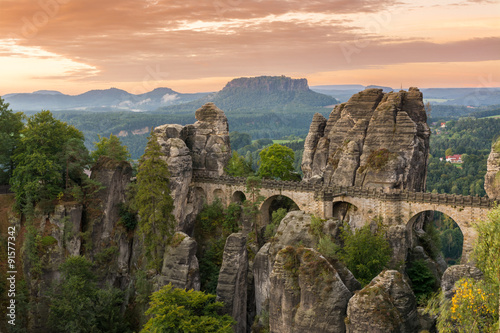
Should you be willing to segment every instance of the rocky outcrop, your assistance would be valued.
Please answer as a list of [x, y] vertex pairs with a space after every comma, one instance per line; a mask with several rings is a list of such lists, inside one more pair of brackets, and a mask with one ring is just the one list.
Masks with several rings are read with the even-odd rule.
[[[301, 211], [290, 211], [281, 222], [277, 230], [273, 242], [266, 243], [258, 252], [255, 258], [253, 268], [255, 287], [256, 309], [258, 314], [265, 310], [265, 305], [270, 301], [271, 295], [271, 273], [273, 269], [278, 252], [288, 246], [295, 246], [298, 244], [306, 248], [315, 248], [317, 245], [317, 240], [314, 236], [311, 230], [311, 224], [312, 220], [311, 215], [305, 213]], [[330, 263], [341, 279], [348, 290], [352, 292], [359, 289], [361, 285], [354, 277], [350, 271], [340, 262]], [[336, 236], [340, 225], [336, 220], [331, 219], [323, 222], [321, 228], [324, 235]]]
[[248, 261], [246, 244], [247, 238], [241, 233], [236, 233], [228, 236], [224, 249], [222, 265], [220, 270], [217, 288], [217, 300], [224, 302], [224, 313], [231, 315], [237, 323], [233, 328], [236, 333], [246, 333], [247, 311], [247, 279]]
[[418, 327], [419, 323], [415, 297], [408, 283], [403, 276], [403, 275], [396, 271], [388, 270], [390, 271], [384, 271], [372, 280], [370, 284], [357, 293], [350, 299], [347, 311], [347, 332], [352, 333], [364, 332], [379, 333], [395, 332], [402, 333], [411, 333], [418, 332]]
[[429, 151], [429, 128], [426, 123], [426, 116], [421, 93], [417, 88], [410, 88], [409, 91], [383, 93], [381, 89], [367, 89], [352, 96], [348, 102], [335, 106], [327, 121], [319, 114], [314, 116], [305, 144], [302, 165], [305, 181], [315, 182], [322, 181], [327, 185], [350, 186], [359, 186], [375, 188], [395, 188], [419, 191], [424, 190], [427, 160]]
[[474, 266], [466, 265], [455, 265], [447, 268], [443, 275], [441, 279], [441, 287], [444, 297], [451, 300], [455, 292], [455, 283], [459, 280], [463, 278], [472, 278], [476, 280], [479, 280], [483, 278], [483, 274], [479, 269]]
[[196, 256], [197, 244], [195, 240], [182, 232], [176, 232], [173, 237], [171, 243], [166, 247], [162, 265], [161, 274], [155, 277], [154, 282], [154, 289], [158, 290], [163, 286], [171, 283], [175, 288], [200, 290], [200, 281], [198, 260]]
[[269, 299], [269, 323], [270, 331], [278, 333], [311, 332], [345, 332], [345, 325], [344, 321], [348, 299], [351, 297], [351, 293], [344, 284], [335, 270], [323, 256], [313, 249], [303, 248], [296, 249], [290, 246], [278, 252], [271, 276], [271, 291]]
[[118, 281], [119, 279], [128, 277], [129, 269], [129, 260], [131, 253], [130, 245], [131, 241], [127, 235], [125, 228], [118, 223], [120, 219], [120, 206], [126, 201], [126, 192], [132, 176], [132, 168], [129, 162], [112, 160], [106, 157], [101, 157], [92, 169], [91, 179], [99, 182], [103, 186], [97, 195], [96, 202], [100, 205], [98, 209], [87, 212], [90, 221], [87, 227], [90, 234], [92, 247], [89, 249], [88, 253], [106, 277], [106, 282], [116, 285], [124, 285], [125, 281]]
[[224, 113], [212, 103], [207, 103], [195, 112], [196, 123], [184, 126], [173, 124], [167, 124], [155, 128], [154, 132], [161, 147], [163, 157], [168, 164], [170, 173], [170, 185], [171, 195], [174, 201], [174, 209], [173, 214], [178, 223], [177, 230], [192, 234], [195, 217], [203, 206], [204, 195], [190, 186], [194, 174], [219, 177], [224, 174], [224, 169], [231, 156], [227, 118]]
[[500, 140], [493, 144], [490, 154], [487, 161], [487, 172], [485, 176], [484, 188], [488, 196], [493, 199], [500, 198]]

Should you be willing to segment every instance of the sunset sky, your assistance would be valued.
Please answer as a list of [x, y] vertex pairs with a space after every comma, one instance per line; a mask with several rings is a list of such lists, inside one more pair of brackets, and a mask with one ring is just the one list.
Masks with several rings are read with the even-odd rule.
[[0, 0], [0, 95], [17, 92], [30, 92], [41, 89], [57, 90], [69, 94], [78, 94], [93, 89], [119, 88], [134, 93], [142, 93], [158, 87], [168, 87], [180, 92], [217, 91], [233, 78], [243, 76], [282, 75], [308, 79], [310, 85], [343, 84], [384, 85], [394, 87], [500, 87], [500, 0], [444, 0], [440, 1], [376, 0], [129, 0]]

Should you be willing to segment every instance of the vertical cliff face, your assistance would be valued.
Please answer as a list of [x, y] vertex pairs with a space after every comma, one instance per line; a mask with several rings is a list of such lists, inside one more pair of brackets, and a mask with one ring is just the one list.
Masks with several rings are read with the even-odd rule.
[[421, 92], [416, 88], [410, 88], [408, 92], [404, 91], [387, 93], [383, 93], [381, 89], [367, 89], [352, 96], [348, 102], [337, 105], [331, 113], [328, 120], [317, 113], [314, 117], [305, 143], [302, 166], [305, 181], [314, 182], [323, 182], [328, 185], [349, 186], [359, 186], [377, 188], [396, 188], [420, 191], [425, 188], [425, 177], [429, 146], [430, 131], [426, 121], [426, 115]]
[[491, 198], [500, 198], [500, 140], [499, 140], [493, 144], [490, 154], [487, 161], [487, 172], [485, 176], [484, 188], [487, 194]]
[[231, 157], [227, 116], [212, 103], [207, 103], [195, 112], [196, 123], [184, 126], [173, 124], [167, 124], [155, 128], [154, 132], [160, 145], [163, 156], [169, 167], [170, 175], [170, 185], [171, 195], [174, 200], [174, 209], [173, 214], [178, 223], [178, 230], [191, 234], [194, 226], [194, 220], [203, 203], [201, 199], [190, 186], [192, 178], [194, 174], [214, 176], [220, 176], [224, 174], [224, 169]]

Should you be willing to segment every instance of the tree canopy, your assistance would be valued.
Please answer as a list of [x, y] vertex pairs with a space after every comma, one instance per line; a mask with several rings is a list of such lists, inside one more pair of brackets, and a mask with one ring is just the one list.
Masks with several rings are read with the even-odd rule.
[[15, 165], [12, 156], [19, 142], [20, 136], [20, 132], [23, 127], [23, 114], [19, 112], [14, 113], [9, 107], [9, 103], [5, 103], [1, 97], [0, 99], [0, 143], [1, 141], [0, 150], [0, 184], [8, 184], [13, 172]]
[[174, 232], [175, 220], [172, 214], [173, 208], [173, 200], [170, 195], [169, 182], [169, 172], [167, 162], [162, 159], [161, 148], [155, 135], [151, 133], [146, 150], [140, 161], [137, 177], [136, 191], [133, 200], [133, 205], [137, 211], [140, 217], [139, 226], [139, 232], [145, 236], [146, 256], [150, 261], [150, 267], [160, 268], [161, 260], [163, 256], [163, 248], [161, 245], [170, 239]]
[[49, 308], [49, 325], [52, 332], [66, 332], [70, 333], [85, 332], [104, 332], [108, 333], [117, 332], [127, 332], [127, 324], [119, 317], [121, 304], [123, 301], [123, 292], [116, 288], [109, 286], [103, 289], [98, 287], [96, 283], [96, 277], [92, 270], [92, 263], [84, 257], [78, 256], [74, 256], [68, 258], [60, 267], [62, 278], [60, 282], [55, 286], [54, 290], [49, 296], [50, 305]]
[[42, 201], [50, 201], [63, 194], [65, 190], [73, 184], [80, 184], [86, 177], [83, 172], [88, 163], [88, 150], [83, 146], [84, 138], [82, 133], [72, 126], [55, 119], [50, 111], [42, 111], [28, 118], [27, 123], [20, 132], [20, 140], [12, 158], [16, 166], [10, 181], [12, 188], [16, 195], [16, 202], [19, 208], [26, 207]]
[[262, 177], [283, 180], [299, 180], [297, 175], [294, 171], [294, 167], [293, 165], [295, 156], [293, 150], [287, 147], [278, 144], [274, 144], [260, 151], [260, 158], [258, 174]]
[[150, 307], [145, 314], [151, 317], [144, 327], [141, 333], [157, 332], [174, 333], [207, 333], [211, 332], [224, 333], [228, 333], [233, 332], [232, 326], [236, 322], [228, 315], [220, 315], [219, 312], [223, 307], [223, 303], [215, 301], [216, 296], [211, 294], [205, 294], [204, 292], [191, 290], [187, 291], [183, 289], [173, 288], [170, 283], [151, 295]]
[[126, 146], [123, 145], [118, 137], [112, 134], [111, 133], [109, 138], [99, 135], [99, 141], [94, 143], [95, 150], [91, 154], [93, 161], [97, 161], [100, 156], [106, 156], [116, 161], [126, 161], [130, 160], [131, 156]]

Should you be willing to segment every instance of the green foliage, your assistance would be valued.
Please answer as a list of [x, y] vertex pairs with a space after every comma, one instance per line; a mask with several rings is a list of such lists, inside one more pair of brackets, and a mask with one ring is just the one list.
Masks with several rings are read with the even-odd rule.
[[411, 263], [410, 267], [406, 271], [412, 283], [412, 288], [418, 301], [426, 298], [430, 296], [434, 291], [435, 279], [427, 264], [424, 260], [418, 260]]
[[[500, 131], [500, 119], [488, 118], [484, 119], [466, 118], [459, 118], [461, 119], [447, 122], [445, 130], [439, 129], [439, 134], [435, 134], [431, 135], [430, 143], [431, 155], [428, 162], [427, 180], [426, 185], [429, 192], [434, 191], [438, 193], [452, 193], [466, 195], [475, 195], [484, 196], [484, 178], [486, 171], [487, 161], [491, 148]], [[459, 166], [439, 160], [439, 158], [444, 158], [447, 148], [452, 148], [454, 153], [462, 154], [463, 163]]]
[[32, 225], [28, 225], [26, 229], [27, 230], [23, 247], [23, 251], [27, 258], [30, 268], [30, 272], [31, 278], [36, 279], [41, 275], [42, 269], [41, 255], [43, 254], [42, 242], [42, 238], [39, 234], [37, 229]]
[[312, 216], [311, 219], [311, 223], [309, 227], [309, 232], [317, 239], [321, 238], [324, 234], [323, 231], [323, 227], [325, 222], [326, 221], [315, 216]]
[[370, 153], [368, 157], [365, 165], [359, 168], [360, 173], [364, 172], [368, 168], [373, 170], [378, 171], [382, 170], [387, 164], [390, 160], [396, 158], [397, 154], [391, 152], [387, 149], [383, 148], [382, 149], [376, 150]]
[[162, 155], [160, 151], [160, 146], [155, 136], [152, 133], [145, 152], [141, 158], [137, 176], [137, 186], [135, 195], [133, 199], [133, 206], [137, 211], [140, 217], [139, 228], [139, 232], [144, 238], [144, 243], [146, 247], [145, 252], [149, 267], [159, 270], [163, 256], [164, 244], [168, 242], [174, 232], [175, 220], [172, 214], [173, 208], [173, 200], [170, 195], [169, 184], [169, 172], [167, 163], [162, 159]]
[[122, 145], [122, 144], [119, 138], [111, 133], [109, 138], [98, 135], [99, 141], [94, 143], [95, 150], [91, 154], [91, 158], [95, 163], [101, 156], [105, 156], [115, 161], [128, 161], [132, 158], [126, 146]]
[[473, 252], [473, 258], [477, 261], [476, 266], [484, 273], [485, 279], [487, 282], [498, 287], [500, 283], [500, 253], [494, 249], [500, 249], [500, 206], [497, 206], [488, 213], [488, 220], [475, 224], [478, 237], [475, 244]]
[[53, 200], [66, 190], [69, 194], [73, 186], [80, 186], [87, 177], [83, 172], [88, 163], [88, 152], [83, 145], [84, 138], [82, 133], [73, 127], [54, 118], [50, 111], [43, 111], [28, 118], [26, 126], [21, 130], [20, 135], [19, 145], [14, 154], [13, 159], [16, 166], [10, 181], [16, 196], [16, 203], [19, 208], [26, 212], [25, 208], [30, 209], [36, 202], [49, 202]]
[[119, 208], [120, 222], [127, 230], [127, 231], [131, 231], [135, 229], [137, 225], [138, 221], [137, 220], [135, 211], [134, 211], [127, 205], [122, 203]]
[[220, 200], [216, 199], [211, 205], [205, 205], [201, 212], [198, 214], [195, 226], [195, 238], [199, 244], [197, 256], [199, 260], [201, 286], [201, 290], [211, 293], [215, 293], [218, 281], [219, 272], [222, 264], [223, 253], [226, 240], [229, 235], [240, 230], [240, 217], [243, 209], [237, 204], [233, 203], [229, 205], [227, 209], [224, 208]]
[[55, 286], [53, 291], [49, 296], [50, 301], [49, 320], [49, 326], [53, 332], [123, 332], [127, 331], [127, 327], [120, 315], [120, 308], [123, 301], [123, 293], [118, 289], [109, 286], [104, 289], [99, 289], [96, 284], [96, 278], [92, 271], [92, 263], [83, 257], [75, 256], [67, 259], [60, 267], [62, 278], [60, 282]]
[[0, 143], [1, 141], [0, 150], [0, 185], [8, 184], [11, 176], [15, 167], [15, 164], [12, 158], [13, 154], [19, 143], [20, 137], [20, 133], [24, 125], [23, 124], [24, 115], [20, 112], [14, 113], [9, 107], [9, 103], [5, 103], [1, 97], [0, 100]]
[[252, 143], [251, 141], [251, 137], [250, 135], [246, 133], [242, 133], [235, 131], [229, 133], [230, 142], [232, 150], [235, 151], [243, 147]]
[[41, 238], [41, 242], [40, 243], [42, 247], [46, 248], [51, 246], [52, 245], [57, 243], [57, 240], [52, 236], [45, 236]]
[[437, 328], [439, 332], [446, 333], [469, 333], [496, 332], [498, 328], [498, 289], [482, 280], [478, 281], [469, 278], [465, 278], [455, 282], [455, 293], [451, 300], [445, 298], [442, 292], [433, 296], [427, 303], [425, 312], [437, 316]]
[[141, 333], [154, 332], [191, 333], [206, 333], [210, 332], [225, 333], [233, 332], [232, 327], [235, 323], [233, 319], [227, 315], [220, 315], [219, 312], [223, 307], [223, 303], [214, 301], [217, 296], [198, 291], [173, 288], [170, 283], [151, 295], [150, 307], [145, 314], [151, 317], [144, 327]]
[[229, 175], [237, 177], [246, 177], [254, 174], [254, 170], [252, 168], [252, 162], [247, 160], [245, 157], [241, 156], [235, 151], [234, 151], [231, 158], [226, 166], [225, 170]]
[[378, 225], [377, 232], [372, 233], [369, 224], [357, 230], [353, 230], [345, 223], [342, 231], [342, 238], [345, 246], [338, 252], [338, 256], [346, 265], [354, 275], [363, 285], [367, 285], [370, 281], [382, 271], [391, 258], [392, 250], [384, 235], [382, 228]]
[[300, 180], [298, 175], [294, 171], [293, 163], [295, 158], [293, 150], [287, 147], [276, 144], [264, 149], [259, 153], [260, 157], [258, 174], [262, 177], [283, 180]]
[[286, 216], [288, 212], [287, 209], [283, 208], [278, 208], [278, 210], [272, 212], [272, 216], [271, 221], [266, 227], [264, 234], [265, 239], [268, 240], [272, 238], [276, 232], [282, 219]]

